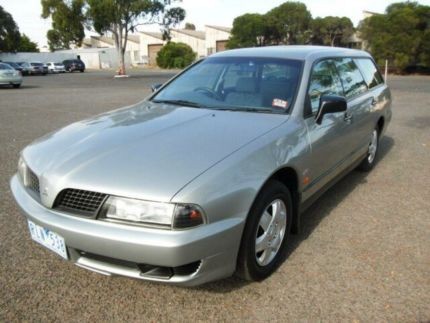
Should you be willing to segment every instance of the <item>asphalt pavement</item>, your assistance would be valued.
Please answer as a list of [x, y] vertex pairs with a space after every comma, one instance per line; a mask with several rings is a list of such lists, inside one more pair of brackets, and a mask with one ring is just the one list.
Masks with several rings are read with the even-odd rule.
[[69, 123], [142, 100], [149, 94], [151, 84], [164, 82], [173, 72], [160, 71], [132, 70], [128, 79], [113, 79], [111, 71], [25, 77], [22, 89], [0, 89], [0, 321], [74, 321], [78, 322], [121, 321], [234, 321], [333, 322], [347, 321], [378, 322], [430, 322], [430, 76], [390, 76], [388, 81], [393, 91], [393, 119], [381, 144], [377, 165], [370, 174], [352, 172], [321, 197], [303, 216], [303, 232], [291, 240], [288, 259], [272, 277], [260, 283], [247, 283], [234, 277], [195, 288], [181, 288], [119, 277], [108, 277], [82, 269], [62, 259], [31, 240], [25, 219], [20, 213], [9, 191], [9, 180], [16, 170], [19, 151], [36, 138]]

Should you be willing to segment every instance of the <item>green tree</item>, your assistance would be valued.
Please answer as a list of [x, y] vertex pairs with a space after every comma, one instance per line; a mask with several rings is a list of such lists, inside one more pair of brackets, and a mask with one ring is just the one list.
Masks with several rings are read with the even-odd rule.
[[249, 47], [260, 46], [265, 44], [265, 37], [266, 29], [265, 25], [264, 16], [259, 14], [245, 14], [234, 19], [233, 26], [231, 33], [231, 36], [227, 44], [227, 48], [234, 48]]
[[20, 37], [19, 29], [14, 20], [13, 17], [0, 6], [0, 52], [16, 51], [19, 45]]
[[192, 23], [188, 23], [188, 21], [185, 25], [185, 29], [188, 30], [196, 30], [196, 26]]
[[36, 43], [31, 41], [29, 37], [24, 34], [23, 33], [20, 37], [20, 39], [18, 47], [18, 51], [21, 52], [39, 52], [39, 50]]
[[360, 24], [359, 29], [361, 36], [367, 43], [368, 49], [373, 55], [379, 64], [383, 64], [384, 60], [388, 59], [391, 65], [395, 66], [399, 72], [403, 71], [405, 67], [411, 64], [425, 64], [430, 65], [430, 7], [419, 4], [415, 2], [394, 3], [387, 7], [385, 14], [379, 15], [375, 15], [366, 19]]
[[182, 69], [191, 64], [196, 58], [196, 54], [189, 45], [182, 43], [169, 42], [158, 52], [156, 60], [159, 67], [164, 68], [178, 68]]
[[71, 44], [78, 46], [80, 46], [85, 35], [84, 25], [86, 18], [83, 11], [85, 4], [85, 0], [73, 0], [69, 1], [57, 0], [41, 0], [42, 8], [42, 17], [45, 18], [51, 17], [52, 21], [52, 28], [47, 33], [48, 44], [52, 52], [54, 49], [69, 49]]
[[288, 1], [269, 11], [264, 17], [268, 28], [266, 31], [266, 37], [269, 36], [268, 42], [276, 44], [304, 44], [309, 41], [310, 33], [310, 28], [312, 17], [305, 4], [298, 2]]
[[329, 16], [322, 18], [316, 18], [312, 21], [311, 25], [312, 35], [312, 43], [315, 44], [333, 46], [346, 46], [348, 42], [349, 37], [353, 34], [354, 30], [353, 24], [349, 18], [345, 17], [339, 17]]

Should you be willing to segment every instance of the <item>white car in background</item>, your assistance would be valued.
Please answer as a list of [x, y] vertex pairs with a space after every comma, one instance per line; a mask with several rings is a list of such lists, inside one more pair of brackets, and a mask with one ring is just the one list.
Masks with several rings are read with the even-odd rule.
[[0, 63], [0, 85], [11, 85], [15, 88], [19, 88], [21, 86], [22, 80], [22, 75], [20, 71], [16, 70], [11, 66], [7, 64], [3, 63]]
[[65, 73], [65, 68], [64, 64], [60, 63], [58, 63], [50, 62], [46, 64], [48, 68], [49, 73]]

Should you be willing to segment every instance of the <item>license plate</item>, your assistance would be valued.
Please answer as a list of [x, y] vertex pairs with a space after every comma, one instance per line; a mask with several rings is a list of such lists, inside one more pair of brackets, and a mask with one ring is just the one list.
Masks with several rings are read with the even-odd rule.
[[63, 237], [52, 231], [46, 228], [40, 226], [36, 224], [29, 220], [28, 219], [28, 224], [31, 236], [33, 240], [37, 242], [66, 259], [68, 259], [66, 245]]

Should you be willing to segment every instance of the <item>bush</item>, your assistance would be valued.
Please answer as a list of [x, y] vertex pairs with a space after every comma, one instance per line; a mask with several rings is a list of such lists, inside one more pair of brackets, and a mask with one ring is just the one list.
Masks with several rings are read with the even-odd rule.
[[169, 42], [158, 52], [156, 60], [159, 67], [171, 69], [172, 68], [177, 68], [181, 69], [191, 64], [196, 58], [196, 54], [191, 47], [183, 43], [179, 43]]

